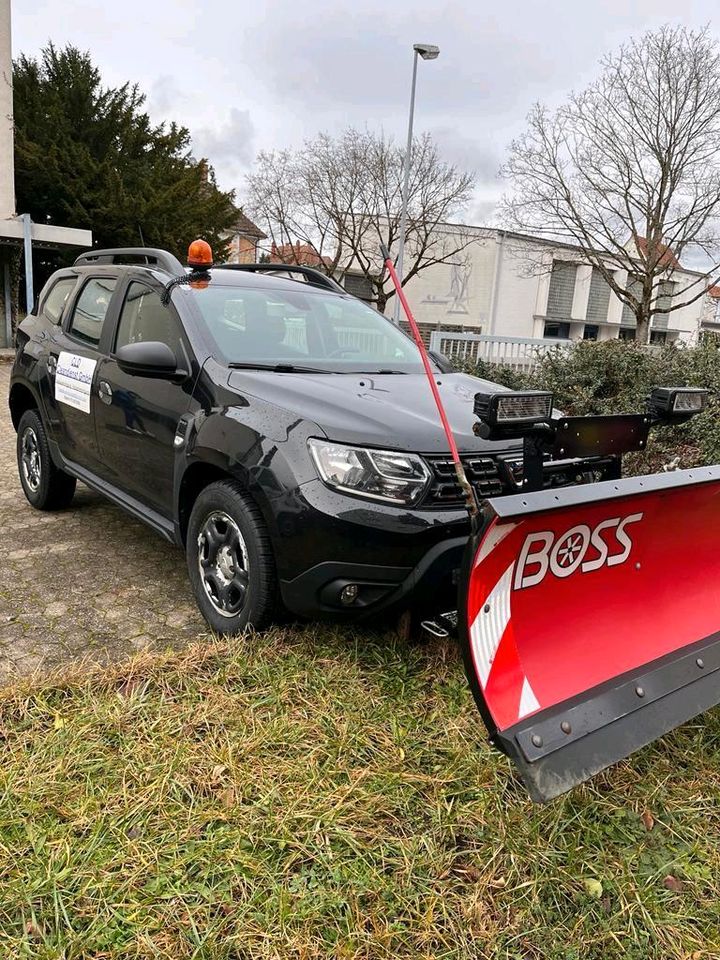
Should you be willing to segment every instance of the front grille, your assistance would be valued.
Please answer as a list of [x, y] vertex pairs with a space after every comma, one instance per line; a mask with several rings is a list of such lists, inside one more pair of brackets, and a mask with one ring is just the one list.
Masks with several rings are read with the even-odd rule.
[[[451, 459], [426, 457], [433, 474], [433, 479], [423, 505], [427, 507], [444, 507], [461, 506], [464, 502], [460, 487], [456, 480], [454, 464]], [[499, 473], [497, 462], [488, 457], [461, 456], [468, 479], [481, 499], [499, 495], [505, 492]]]

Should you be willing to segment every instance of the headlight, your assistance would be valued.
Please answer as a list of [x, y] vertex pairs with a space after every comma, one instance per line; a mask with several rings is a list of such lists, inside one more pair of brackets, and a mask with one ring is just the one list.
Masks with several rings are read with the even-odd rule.
[[312, 439], [307, 442], [321, 480], [335, 489], [368, 498], [410, 505], [417, 503], [425, 491], [430, 480], [429, 470], [420, 457], [410, 454], [348, 446], [343, 444]]

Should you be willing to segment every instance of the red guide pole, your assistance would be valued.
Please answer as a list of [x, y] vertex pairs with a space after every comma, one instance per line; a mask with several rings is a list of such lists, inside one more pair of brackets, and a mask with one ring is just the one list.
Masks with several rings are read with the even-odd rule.
[[388, 250], [386, 246], [381, 244], [381, 251], [385, 265], [389, 273], [409, 324], [414, 339], [419, 351], [427, 379], [434, 398], [437, 409], [453, 460], [457, 479], [465, 498], [465, 505], [471, 517], [478, 515], [479, 509], [475, 493], [467, 478], [458, 450], [457, 445], [442, 402], [435, 377], [427, 350], [397, 274]]

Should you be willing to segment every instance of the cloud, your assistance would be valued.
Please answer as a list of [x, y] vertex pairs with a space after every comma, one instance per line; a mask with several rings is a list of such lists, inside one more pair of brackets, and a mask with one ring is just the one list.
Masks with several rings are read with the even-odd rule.
[[147, 100], [148, 109], [153, 114], [163, 119], [173, 112], [177, 105], [182, 102], [183, 93], [175, 78], [168, 74], [162, 74], [151, 85]]
[[234, 107], [230, 109], [227, 121], [215, 127], [201, 127], [192, 132], [193, 152], [196, 156], [206, 157], [222, 178], [227, 179], [238, 175], [243, 170], [249, 167], [254, 157], [255, 130], [249, 111]]
[[440, 150], [443, 159], [456, 165], [465, 171], [472, 172], [476, 175], [478, 184], [496, 184], [501, 160], [494, 146], [484, 143], [465, 135], [454, 126], [444, 125], [430, 128], [429, 132]]
[[[600, 2], [505, 0], [499, 4], [469, 3], [465, 0], [372, 0], [315, 0], [311, 8], [291, 0], [243, 4], [198, 4], [192, 0], [125, 0], [120, 4], [98, 4], [96, 0], [73, 0], [73, 16], [69, 18], [67, 0], [29, 0], [13, 3], [13, 50], [34, 53], [51, 37], [60, 46], [68, 42], [91, 51], [106, 83], [137, 82], [148, 94], [148, 108], [156, 122], [171, 118], [191, 129], [197, 155], [207, 155], [228, 187], [236, 185], [256, 149], [293, 146], [322, 130], [335, 135], [350, 125], [384, 131], [404, 143], [407, 120], [413, 42], [426, 41], [440, 46], [440, 58], [418, 63], [415, 131], [433, 131], [448, 158], [477, 171], [480, 193], [494, 192], [495, 167], [510, 139], [523, 129], [529, 108], [536, 99], [556, 105], [574, 88], [581, 89], [597, 74], [599, 57], [634, 35], [669, 20], [699, 26], [715, 19], [717, 0], [695, 0], [681, 9], [675, 0], [604, 0]], [[214, 6], [223, 11], [217, 15], [207, 13]]]

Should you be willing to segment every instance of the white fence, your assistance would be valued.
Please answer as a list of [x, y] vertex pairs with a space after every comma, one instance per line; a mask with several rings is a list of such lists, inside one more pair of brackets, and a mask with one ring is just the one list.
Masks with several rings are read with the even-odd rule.
[[430, 349], [454, 360], [483, 361], [506, 365], [522, 371], [531, 371], [537, 364], [540, 356], [552, 350], [567, 351], [574, 341], [562, 339], [549, 338], [543, 339], [508, 337], [441, 331], [433, 331], [430, 340]]

